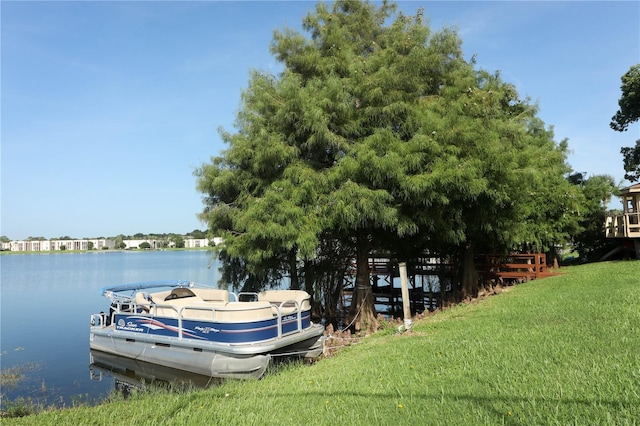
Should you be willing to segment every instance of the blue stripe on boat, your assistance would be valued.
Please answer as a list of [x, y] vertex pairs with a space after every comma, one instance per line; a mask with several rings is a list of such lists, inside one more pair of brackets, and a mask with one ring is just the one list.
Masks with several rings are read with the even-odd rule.
[[[183, 337], [223, 343], [246, 343], [262, 341], [276, 338], [278, 334], [278, 327], [277, 318], [251, 322], [234, 323], [218, 322], [208, 322], [188, 320], [182, 320]], [[115, 319], [116, 329], [122, 331], [128, 331], [146, 334], [173, 337], [178, 337], [178, 320], [173, 318], [156, 318], [148, 316], [116, 314]], [[297, 331], [298, 327], [297, 314], [285, 316], [286, 320], [282, 321], [282, 333], [285, 334]], [[310, 311], [304, 311], [302, 315], [302, 330], [310, 326]]]

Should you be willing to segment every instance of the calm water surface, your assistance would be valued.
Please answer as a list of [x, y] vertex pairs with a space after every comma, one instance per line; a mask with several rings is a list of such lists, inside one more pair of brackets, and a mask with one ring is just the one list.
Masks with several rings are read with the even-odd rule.
[[90, 252], [79, 254], [0, 255], [0, 366], [4, 372], [11, 368], [25, 367], [25, 377], [17, 387], [4, 385], [0, 391], [2, 397], [12, 401], [19, 397], [27, 397], [51, 404], [68, 406], [80, 396], [84, 402], [100, 401], [114, 389], [114, 379], [103, 376], [102, 380], [92, 379], [89, 368], [89, 328], [90, 314], [108, 310], [108, 300], [98, 293], [103, 286], [157, 280], [182, 279], [215, 286], [219, 278], [218, 263], [211, 261], [211, 255], [204, 251]]

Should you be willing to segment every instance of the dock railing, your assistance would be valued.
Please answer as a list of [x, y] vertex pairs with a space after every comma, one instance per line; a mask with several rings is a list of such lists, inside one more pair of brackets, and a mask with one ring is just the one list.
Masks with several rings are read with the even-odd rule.
[[529, 280], [543, 277], [548, 274], [546, 259], [546, 255], [542, 253], [528, 253], [524, 254], [494, 255], [484, 255], [484, 265], [479, 265], [478, 270], [484, 274], [486, 280], [496, 279], [509, 280]]

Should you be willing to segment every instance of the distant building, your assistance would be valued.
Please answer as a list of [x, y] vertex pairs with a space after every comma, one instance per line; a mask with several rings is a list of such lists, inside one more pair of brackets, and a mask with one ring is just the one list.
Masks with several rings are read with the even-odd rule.
[[159, 244], [158, 240], [152, 239], [134, 239], [128, 240], [126, 239], [122, 241], [125, 245], [125, 250], [135, 249], [139, 248], [140, 245], [145, 242], [149, 243], [151, 249], [155, 249], [159, 248]]
[[19, 240], [2, 243], [2, 250], [15, 251], [37, 252], [48, 251], [74, 250], [76, 251], [89, 250], [90, 244], [92, 244], [92, 249], [101, 250], [105, 248], [112, 249], [116, 246], [112, 239], [89, 239], [55, 240], [51, 240]]
[[185, 238], [185, 248], [194, 248], [209, 247], [211, 242], [213, 245], [217, 245], [222, 242], [222, 238], [219, 237], [215, 237], [211, 240], [207, 238], [202, 239], [190, 238]]
[[[1, 242], [1, 250], [6, 251], [37, 252], [69, 250], [78, 251], [89, 250], [91, 244], [94, 250], [115, 249], [115, 240], [103, 238], [101, 239], [83, 239], [61, 240], [56, 239], [48, 240], [20, 240], [5, 242]], [[166, 241], [151, 239], [127, 239], [123, 241], [126, 250], [137, 249], [143, 243], [149, 243], [151, 249], [155, 249], [162, 248]], [[190, 238], [184, 238], [185, 248], [203, 248], [208, 247], [211, 241], [215, 246], [222, 242], [222, 238], [216, 237], [211, 240], [207, 238], [202, 239]], [[168, 247], [173, 247], [174, 243], [170, 242]]]

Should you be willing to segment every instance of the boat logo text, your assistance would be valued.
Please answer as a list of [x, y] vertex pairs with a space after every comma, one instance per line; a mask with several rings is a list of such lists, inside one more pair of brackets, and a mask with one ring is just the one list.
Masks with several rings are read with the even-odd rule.
[[119, 330], [130, 331], [141, 332], [145, 331], [143, 329], [139, 327], [137, 323], [132, 321], [129, 321], [125, 323], [125, 320], [121, 318], [120, 320], [119, 318], [117, 325]]
[[211, 332], [218, 333], [220, 330], [210, 327], [205, 327], [197, 326], [193, 328], [195, 329], [195, 330], [203, 334], [207, 334]]

